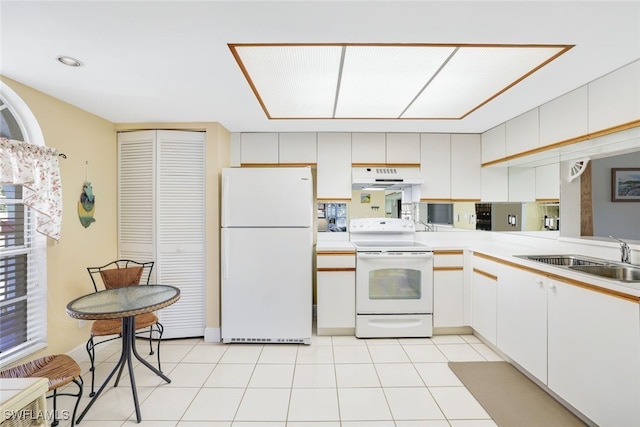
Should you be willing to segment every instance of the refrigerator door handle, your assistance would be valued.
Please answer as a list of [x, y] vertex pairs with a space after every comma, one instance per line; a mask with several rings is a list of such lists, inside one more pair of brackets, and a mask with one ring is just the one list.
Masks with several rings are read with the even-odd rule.
[[222, 200], [221, 202], [223, 207], [222, 218], [223, 226], [226, 225], [229, 218], [230, 204], [230, 197], [228, 196], [229, 192], [229, 179], [228, 175], [223, 177]]
[[229, 271], [228, 255], [229, 245], [229, 239], [223, 231], [222, 236], [222, 254], [221, 252], [222, 260], [222, 276], [224, 280], [229, 278], [228, 270]]

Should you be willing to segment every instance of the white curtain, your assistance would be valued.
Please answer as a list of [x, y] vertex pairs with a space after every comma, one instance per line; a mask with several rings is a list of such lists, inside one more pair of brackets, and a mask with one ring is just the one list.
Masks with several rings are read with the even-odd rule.
[[62, 212], [62, 188], [57, 150], [52, 148], [4, 138], [0, 138], [0, 184], [23, 185], [23, 203], [36, 211], [36, 230], [52, 239], [59, 240], [61, 232]]

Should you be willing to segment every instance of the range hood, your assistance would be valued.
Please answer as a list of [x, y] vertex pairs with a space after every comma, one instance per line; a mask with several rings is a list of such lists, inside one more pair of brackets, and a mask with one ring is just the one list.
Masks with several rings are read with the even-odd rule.
[[414, 185], [420, 185], [426, 181], [422, 176], [418, 167], [360, 167], [352, 169], [352, 188], [357, 190], [368, 189], [395, 190], [401, 190]]

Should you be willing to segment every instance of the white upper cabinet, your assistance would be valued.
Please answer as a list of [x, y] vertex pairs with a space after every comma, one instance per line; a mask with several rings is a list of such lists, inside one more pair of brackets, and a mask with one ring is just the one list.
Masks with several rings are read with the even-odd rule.
[[577, 89], [540, 106], [539, 109], [540, 131], [540, 146], [543, 146], [563, 141], [583, 135], [588, 134], [588, 90], [586, 85]]
[[421, 165], [421, 173], [425, 180], [421, 187], [421, 199], [426, 200], [449, 200], [451, 197], [451, 134], [422, 134], [420, 155]]
[[361, 165], [365, 166], [380, 165], [386, 164], [386, 133], [352, 133], [352, 143], [351, 147], [352, 153], [352, 163], [355, 165]]
[[548, 164], [550, 165], [540, 166], [535, 168], [535, 196], [536, 200], [555, 200], [560, 198], [560, 163]]
[[352, 187], [351, 166], [351, 133], [319, 133], [317, 140], [317, 199], [332, 200], [351, 200]]
[[278, 151], [279, 157], [279, 164], [304, 165], [315, 165], [317, 161], [316, 133], [307, 132], [303, 133], [292, 132], [290, 133], [279, 133], [279, 147]]
[[451, 200], [480, 200], [481, 196], [481, 141], [480, 134], [451, 134]]
[[386, 136], [386, 163], [392, 165], [401, 165], [405, 164], [410, 165], [418, 165], [420, 160], [421, 145], [420, 138], [420, 134], [416, 133], [388, 133]]
[[420, 157], [420, 134], [414, 133], [365, 133], [352, 133], [352, 164], [357, 165], [367, 166], [378, 165], [418, 165]]
[[640, 119], [640, 60], [589, 83], [588, 88], [589, 93], [588, 120], [588, 132], [595, 132]]
[[278, 164], [279, 160], [278, 149], [278, 133], [241, 133], [241, 149], [240, 156], [242, 165], [253, 164]]
[[495, 160], [504, 158], [506, 155], [506, 124], [503, 123], [481, 134], [481, 144], [482, 154], [481, 159], [483, 164]]
[[525, 113], [506, 122], [505, 139], [506, 147], [505, 151], [507, 156], [524, 152], [537, 148], [539, 145], [539, 112], [537, 108]]

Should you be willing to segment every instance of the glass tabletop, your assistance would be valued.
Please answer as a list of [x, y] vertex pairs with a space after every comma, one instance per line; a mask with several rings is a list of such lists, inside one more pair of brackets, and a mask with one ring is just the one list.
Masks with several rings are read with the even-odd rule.
[[112, 319], [141, 314], [157, 310], [172, 304], [180, 298], [180, 290], [174, 286], [166, 285], [136, 285], [100, 291], [77, 298], [68, 304], [66, 310], [68, 315], [73, 318], [90, 320], [103, 319]]

